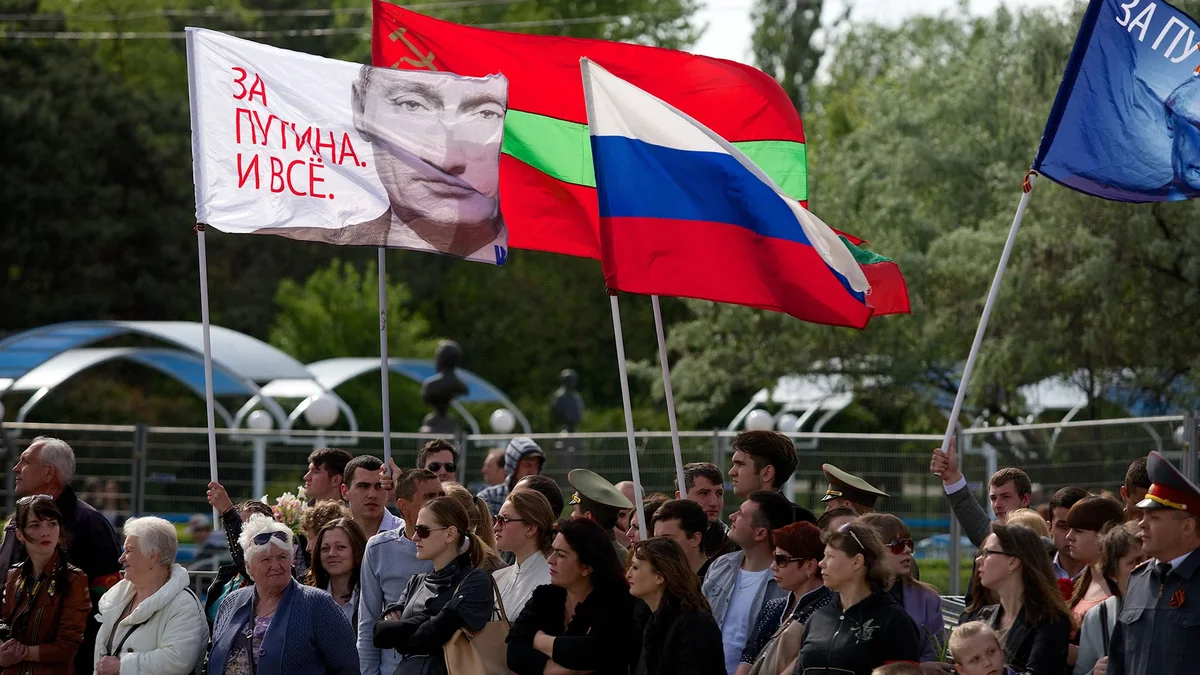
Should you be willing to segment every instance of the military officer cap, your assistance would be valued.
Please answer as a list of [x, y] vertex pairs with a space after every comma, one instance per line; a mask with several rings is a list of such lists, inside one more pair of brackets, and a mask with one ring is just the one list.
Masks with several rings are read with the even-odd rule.
[[889, 495], [871, 485], [864, 480], [854, 475], [839, 469], [831, 464], [822, 464], [822, 470], [828, 479], [829, 487], [821, 502], [826, 502], [835, 499], [841, 498], [872, 509], [879, 497], [888, 497]]
[[1182, 511], [1200, 519], [1200, 488], [1193, 484], [1162, 455], [1157, 452], [1150, 452], [1147, 459], [1147, 471], [1152, 484], [1145, 498], [1137, 504], [1138, 508], [1145, 510], [1171, 509]]
[[617, 509], [631, 509], [634, 505], [614, 485], [599, 475], [587, 469], [574, 469], [568, 473], [568, 481], [576, 491], [570, 502], [572, 504], [579, 504], [582, 498], [599, 505], [611, 507]]

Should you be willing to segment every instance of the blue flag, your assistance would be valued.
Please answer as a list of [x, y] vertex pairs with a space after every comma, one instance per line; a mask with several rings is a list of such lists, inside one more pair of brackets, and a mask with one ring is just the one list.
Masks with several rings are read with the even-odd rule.
[[1200, 29], [1194, 19], [1168, 3], [1154, 0], [1092, 0], [1088, 7], [1049, 118], [1032, 169], [1061, 184], [1087, 194], [1112, 200], [1132, 202], [1175, 201], [1200, 196]]

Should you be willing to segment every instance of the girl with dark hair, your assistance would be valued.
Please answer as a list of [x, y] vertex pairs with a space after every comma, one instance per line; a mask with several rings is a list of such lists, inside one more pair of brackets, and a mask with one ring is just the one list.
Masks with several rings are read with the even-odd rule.
[[1091, 673], [1097, 661], [1109, 654], [1109, 640], [1122, 607], [1130, 572], [1145, 559], [1138, 536], [1139, 532], [1136, 523], [1129, 522], [1110, 529], [1101, 539], [1100, 571], [1107, 584], [1113, 591], [1113, 595], [1088, 611], [1083, 618], [1080, 630], [1080, 644], [1074, 671], [1075, 675], [1087, 675]]
[[323, 525], [314, 542], [309, 585], [326, 590], [330, 593], [352, 625], [357, 628], [357, 611], [361, 568], [367, 539], [360, 525], [351, 518], [340, 518]]
[[991, 533], [984, 541], [976, 558], [980, 584], [994, 593], [1000, 602], [981, 609], [977, 618], [991, 626], [998, 634], [1005, 652], [1005, 663], [1023, 675], [1060, 675], [1066, 670], [1071, 624], [1070, 613], [1057, 586], [1054, 573], [1042, 539], [1036, 532], [1025, 526], [993, 523]]
[[835, 599], [835, 594], [824, 585], [818, 565], [824, 554], [821, 531], [816, 525], [801, 521], [772, 531], [771, 535], [775, 546], [773, 561], [770, 568], [779, 587], [789, 592], [788, 596], [767, 601], [764, 605], [751, 638], [742, 654], [741, 663], [751, 665], [750, 675], [781, 675], [792, 672], [798, 655], [805, 624], [814, 613]]
[[795, 672], [811, 675], [830, 673], [851, 673], [855, 675], [870, 675], [874, 669], [887, 663], [899, 661], [917, 662], [920, 654], [920, 642], [917, 627], [904, 608], [886, 591], [894, 579], [884, 549], [876, 530], [860, 522], [851, 522], [824, 536], [824, 556], [820, 564], [825, 585], [839, 594], [837, 599], [814, 613], [807, 624]]
[[34, 495], [19, 499], [14, 519], [16, 536], [25, 547], [28, 558], [7, 572], [2, 613], [9, 632], [0, 648], [0, 662], [4, 675], [74, 675], [74, 659], [83, 639], [86, 621], [92, 609], [86, 573], [68, 563], [63, 541], [62, 514], [51, 496]]
[[645, 602], [650, 611], [647, 621], [634, 623], [642, 629], [633, 636], [633, 643], [640, 643], [637, 658], [631, 659], [631, 675], [724, 675], [721, 633], [713, 618], [707, 601], [701, 592], [699, 580], [693, 571], [681, 546], [673, 540], [662, 536], [633, 543], [632, 562], [626, 575], [631, 595]]
[[508, 667], [519, 675], [537, 675], [575, 671], [592, 671], [593, 675], [626, 675], [629, 661], [626, 636], [633, 611], [633, 601], [610, 537], [600, 525], [589, 519], [575, 517], [558, 522], [549, 563], [551, 584], [536, 589], [510, 631], [508, 639]]
[[1080, 622], [1086, 612], [1114, 594], [1115, 588], [1107, 582], [1100, 569], [1101, 552], [1100, 537], [1110, 529], [1124, 522], [1124, 508], [1113, 499], [1101, 496], [1090, 496], [1075, 503], [1068, 512], [1066, 540], [1073, 559], [1086, 566], [1075, 584], [1069, 606], [1076, 621]]
[[916, 624], [921, 638], [920, 662], [925, 663], [939, 661], [938, 652], [946, 640], [941, 598], [939, 590], [914, 578], [913, 552], [915, 545], [909, 530], [901, 519], [891, 514], [881, 513], [872, 513], [861, 516], [857, 521], [875, 529], [884, 544], [892, 571], [896, 574], [896, 580], [888, 589], [892, 595], [905, 609]]
[[491, 618], [494, 605], [494, 586], [489, 573], [477, 567], [486, 560], [486, 546], [471, 532], [469, 515], [462, 505], [452, 497], [438, 497], [429, 501], [420, 510], [414, 532], [418, 560], [431, 560], [435, 571], [413, 576], [406, 589], [403, 601], [384, 609], [385, 618], [374, 625], [373, 644], [377, 649], [395, 649], [403, 657], [394, 675], [446, 675], [447, 669], [443, 647], [461, 629], [470, 632], [480, 632]]

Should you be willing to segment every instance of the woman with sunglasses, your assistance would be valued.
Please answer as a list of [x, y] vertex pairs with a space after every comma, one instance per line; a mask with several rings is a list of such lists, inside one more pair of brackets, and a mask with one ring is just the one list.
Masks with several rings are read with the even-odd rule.
[[902, 606], [885, 590], [891, 585], [893, 576], [884, 547], [874, 529], [859, 522], [851, 522], [824, 536], [824, 556], [819, 565], [826, 586], [838, 594], [838, 598], [813, 614], [806, 625], [796, 670], [801, 675], [851, 674], [870, 675], [875, 668], [896, 661], [917, 662], [920, 654], [920, 639], [916, 625]]
[[510, 630], [508, 641], [507, 667], [519, 675], [565, 675], [573, 671], [591, 671], [593, 675], [627, 675], [629, 662], [628, 635], [634, 604], [609, 534], [597, 522], [581, 517], [575, 517], [558, 522], [549, 563], [551, 584], [537, 588]]
[[484, 550], [484, 558], [479, 567], [487, 572], [492, 573], [507, 566], [505, 562], [496, 551], [496, 544], [492, 518], [490, 509], [485, 502], [477, 497], [461, 484], [455, 483], [442, 483], [443, 488], [447, 497], [455, 499], [467, 512], [469, 520], [469, 531], [478, 539]]
[[459, 629], [472, 633], [482, 630], [491, 619], [495, 601], [494, 585], [489, 573], [478, 567], [486, 560], [488, 549], [471, 531], [469, 514], [453, 497], [433, 498], [420, 509], [413, 535], [418, 559], [431, 561], [435, 571], [412, 576], [408, 584], [403, 601], [384, 609], [385, 618], [375, 624], [373, 635], [374, 646], [379, 649], [395, 649], [403, 658], [393, 675], [446, 675], [447, 669], [443, 648]]
[[[887, 513], [872, 513], [859, 517], [858, 522], [873, 528], [883, 541], [888, 553], [889, 563], [896, 576], [895, 580], [888, 590], [905, 609], [916, 624], [921, 638], [920, 663], [934, 663], [940, 661], [938, 653], [946, 639], [941, 599], [939, 589], [913, 578], [913, 552], [915, 545], [908, 528], [900, 518]], [[950, 667], [928, 666], [926, 672], [937, 671], [950, 672]]]
[[639, 655], [631, 660], [631, 675], [725, 675], [721, 632], [714, 620], [708, 603], [701, 591], [699, 580], [693, 571], [681, 546], [675, 540], [664, 537], [655, 537], [632, 544], [632, 560], [626, 575], [631, 595], [643, 601], [650, 611], [645, 621], [636, 621], [632, 639]]
[[1069, 639], [1072, 625], [1070, 614], [1055, 581], [1055, 575], [1041, 537], [1031, 529], [1020, 525], [993, 523], [991, 533], [984, 541], [976, 558], [980, 584], [991, 591], [1000, 601], [979, 610], [977, 618], [991, 626], [1000, 637], [1005, 653], [1005, 664], [1024, 675], [1060, 675], [1066, 671]]
[[70, 675], [75, 672], [74, 659], [83, 639], [85, 624], [92, 608], [86, 573], [67, 562], [67, 554], [62, 542], [62, 513], [49, 495], [35, 495], [19, 499], [14, 520], [16, 537], [25, 548], [28, 558], [8, 571], [3, 600], [3, 620], [8, 629], [0, 649], [0, 664], [4, 675]]
[[291, 530], [270, 518], [254, 514], [243, 527], [239, 541], [253, 585], [232, 592], [223, 600], [215, 622], [207, 671], [208, 675], [358, 675], [359, 667], [355, 632], [332, 596], [324, 590], [301, 585], [292, 578], [291, 572], [295, 549]]
[[548, 501], [542, 494], [531, 490], [520, 490], [510, 494], [501, 507], [495, 519], [494, 534], [500, 550], [510, 552], [515, 558], [515, 564], [498, 571], [493, 575], [500, 593], [500, 601], [508, 617], [515, 618], [519, 616], [536, 587], [551, 583], [547, 558], [553, 541], [554, 514]]
[[774, 556], [771, 567], [776, 583], [789, 593], [787, 597], [770, 600], [764, 604], [758, 622], [742, 656], [738, 672], [756, 675], [777, 675], [790, 674], [795, 666], [805, 625], [813, 613], [831, 602], [836, 595], [824, 585], [818, 564], [823, 555], [821, 532], [817, 526], [806, 522], [798, 522], [772, 531], [771, 535], [775, 545]]

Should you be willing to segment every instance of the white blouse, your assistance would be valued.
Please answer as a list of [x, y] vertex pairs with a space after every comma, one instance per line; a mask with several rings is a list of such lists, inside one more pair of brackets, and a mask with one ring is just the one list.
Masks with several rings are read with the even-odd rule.
[[518, 563], [494, 572], [493, 577], [498, 587], [505, 612], [509, 621], [514, 623], [536, 587], [550, 584], [550, 577], [548, 563], [545, 556], [540, 552], [536, 552], [522, 563]]

